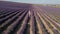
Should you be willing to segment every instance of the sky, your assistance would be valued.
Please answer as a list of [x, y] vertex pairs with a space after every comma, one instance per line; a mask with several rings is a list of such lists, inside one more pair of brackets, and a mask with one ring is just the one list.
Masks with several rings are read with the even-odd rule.
[[[18, 2], [27, 3], [38, 4], [60, 4], [60, 0], [2, 0], [3, 1], [7, 1]], [[1, 0], [0, 0], [0, 1], [1, 1]]]

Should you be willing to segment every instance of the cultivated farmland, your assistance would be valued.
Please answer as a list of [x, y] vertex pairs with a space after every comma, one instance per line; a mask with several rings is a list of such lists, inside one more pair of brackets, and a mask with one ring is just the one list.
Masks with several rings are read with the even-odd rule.
[[2, 1], [0, 1], [0, 34], [60, 34], [60, 8], [58, 8], [47, 6], [37, 5], [29, 4], [22, 3], [8, 2], [4, 1], [6, 2]]

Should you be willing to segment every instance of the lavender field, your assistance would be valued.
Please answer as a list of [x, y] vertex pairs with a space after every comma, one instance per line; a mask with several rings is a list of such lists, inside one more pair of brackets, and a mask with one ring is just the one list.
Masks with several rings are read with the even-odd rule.
[[48, 6], [36, 5], [32, 4], [20, 3], [14, 2], [0, 1], [0, 34], [60, 34], [60, 8], [59, 8]]

